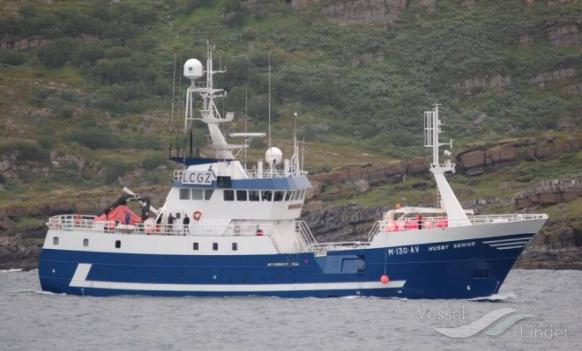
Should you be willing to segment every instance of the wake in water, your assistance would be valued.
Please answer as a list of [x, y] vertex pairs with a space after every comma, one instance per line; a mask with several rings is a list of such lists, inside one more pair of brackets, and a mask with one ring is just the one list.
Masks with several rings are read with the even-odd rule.
[[484, 297], [472, 298], [474, 299], [469, 299], [469, 301], [477, 301], [496, 302], [500, 302], [511, 301], [516, 299], [516, 294], [512, 292], [508, 292], [510, 293], [499, 293]]
[[65, 296], [67, 294], [63, 293], [55, 293], [47, 291], [38, 290], [32, 289], [22, 289], [18, 290], [14, 290], [9, 292], [9, 293], [14, 294], [25, 294], [29, 293], [41, 295], [61, 296]]

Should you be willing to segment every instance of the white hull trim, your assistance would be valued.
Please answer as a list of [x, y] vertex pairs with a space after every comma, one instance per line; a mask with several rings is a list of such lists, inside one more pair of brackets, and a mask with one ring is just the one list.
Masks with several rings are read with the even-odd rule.
[[70, 287], [109, 289], [139, 291], [145, 291], [208, 292], [271, 292], [294, 291], [348, 290], [362, 290], [375, 289], [402, 288], [406, 282], [405, 280], [393, 281], [384, 284], [379, 281], [357, 282], [321, 283], [274, 284], [170, 284], [148, 283], [119, 282], [101, 281], [91, 281], [86, 279], [93, 264], [79, 263], [69, 285]]

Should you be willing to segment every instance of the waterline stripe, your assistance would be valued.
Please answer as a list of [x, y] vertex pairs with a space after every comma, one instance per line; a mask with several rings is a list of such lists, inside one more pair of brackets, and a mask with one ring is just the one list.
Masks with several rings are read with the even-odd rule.
[[514, 246], [498, 247], [495, 248], [499, 250], [515, 249], [519, 248], [523, 248], [526, 246], [524, 245], [518, 245]]
[[531, 239], [532, 236], [528, 236], [530, 237], [524, 237], [508, 239], [495, 240], [487, 241], [483, 241], [483, 243], [488, 244], [495, 243], [508, 242], [526, 240], [527, 238], [527, 240]]
[[512, 242], [503, 243], [489, 244], [489, 246], [494, 247], [499, 247], [515, 245], [523, 245], [528, 244], [526, 243], [530, 240], [526, 241]]
[[154, 283], [110, 282], [112, 281], [88, 281], [87, 277], [91, 268], [92, 264], [79, 263], [72, 279], [69, 285], [71, 287], [92, 288], [149, 291], [167, 291], [216, 292], [262, 292], [285, 291], [307, 291], [330, 290], [360, 290], [373, 289], [402, 288], [406, 282], [405, 280], [393, 281], [383, 284], [379, 281], [357, 282], [319, 283], [274, 284], [176, 284]]

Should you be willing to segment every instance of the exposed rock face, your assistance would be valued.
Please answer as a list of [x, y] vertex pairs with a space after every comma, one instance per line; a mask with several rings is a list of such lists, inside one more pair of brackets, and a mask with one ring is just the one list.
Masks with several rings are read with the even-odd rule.
[[369, 183], [365, 180], [363, 179], [361, 179], [354, 182], [354, 186], [357, 192], [365, 192], [369, 191], [370, 187]]
[[519, 210], [540, 206], [546, 206], [574, 200], [579, 197], [582, 197], [582, 181], [577, 179], [565, 180], [559, 179], [561, 180], [553, 180], [544, 182], [534, 190], [529, 192], [524, 192], [517, 194], [514, 198], [514, 207]]
[[366, 25], [375, 24], [391, 24], [398, 18], [407, 5], [408, 0], [356, 0], [354, 1], [339, 1], [331, 4], [322, 9], [322, 15], [331, 22], [342, 25], [353, 24], [362, 24]]
[[582, 221], [579, 219], [558, 221], [552, 222], [550, 218], [550, 222], [543, 227], [541, 232], [536, 235], [531, 243], [517, 263], [517, 267], [530, 268], [571, 269], [582, 269]]
[[46, 46], [47, 42], [46, 40], [34, 39], [22, 38], [24, 39], [7, 39], [1, 42], [0, 43], [0, 49], [28, 50], [34, 48], [42, 47]]
[[471, 151], [458, 155], [458, 160], [459, 162], [466, 171], [467, 175], [475, 175], [480, 174], [484, 172], [485, 160], [485, 150], [475, 150]]
[[487, 167], [491, 167], [522, 160], [530, 160], [530, 161], [547, 159], [560, 154], [577, 151], [582, 149], [582, 137], [576, 135], [572, 135], [565, 139], [558, 139], [550, 136], [536, 139], [532, 138], [525, 138], [502, 141], [495, 145], [485, 145], [467, 149], [461, 152], [457, 155], [457, 168], [468, 175], [475, 175], [483, 173]]
[[303, 218], [311, 228], [318, 241], [350, 241], [367, 240], [367, 234], [375, 221], [379, 220], [387, 209], [382, 207], [366, 208], [353, 204], [335, 207], [318, 212], [314, 212], [307, 215]]
[[454, 88], [462, 91], [464, 95], [469, 96], [475, 95], [483, 90], [488, 89], [501, 89], [511, 84], [511, 76], [504, 76], [500, 74], [496, 74], [490, 77], [488, 76], [478, 76], [466, 79], [461, 83], [454, 84]]
[[300, 9], [303, 8], [307, 7], [314, 4], [319, 4], [320, 2], [320, 0], [291, 0], [290, 2], [292, 6], [292, 7]]
[[[372, 165], [371, 164], [345, 167], [329, 172], [321, 173], [310, 176], [310, 181], [317, 183], [320, 188], [326, 184], [346, 182], [355, 182], [362, 179], [368, 182], [369, 186], [383, 183], [390, 179], [397, 180], [401, 180], [403, 176], [411, 172], [417, 173], [427, 171], [425, 158], [418, 158], [411, 161], [395, 161], [382, 164]], [[315, 195], [320, 194], [316, 190]]]
[[582, 82], [577, 82], [570, 84], [566, 85], [563, 89], [563, 92], [568, 95], [578, 95], [582, 94]]
[[546, 4], [550, 7], [558, 6], [563, 5], [573, 4], [578, 2], [578, 0], [546, 0]]
[[551, 250], [540, 248], [531, 248], [524, 251], [514, 266], [517, 268], [536, 269], [575, 269], [582, 270], [582, 249], [578, 248], [565, 249], [561, 250]]
[[548, 38], [552, 44], [560, 46], [573, 46], [579, 44], [581, 41], [581, 36], [579, 32], [578, 24], [574, 23], [550, 23], [548, 25], [547, 34]]
[[557, 70], [549, 72], [543, 72], [539, 74], [534, 78], [530, 80], [530, 82], [540, 88], [544, 87], [550, 83], [555, 82], [561, 82], [568, 81], [568, 79], [576, 76], [576, 68], [565, 68], [563, 69]]

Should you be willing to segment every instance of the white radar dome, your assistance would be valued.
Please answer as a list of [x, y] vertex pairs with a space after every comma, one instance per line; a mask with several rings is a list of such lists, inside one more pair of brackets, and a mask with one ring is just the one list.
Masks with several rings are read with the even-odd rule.
[[187, 60], [184, 65], [184, 72], [183, 74], [185, 78], [191, 79], [195, 79], [199, 78], [203, 76], [203, 68], [202, 63], [198, 60], [193, 58]]
[[273, 164], [277, 165], [281, 163], [283, 158], [283, 154], [281, 150], [279, 148], [275, 147], [270, 147], [265, 153], [265, 159], [268, 164], [273, 165]]

